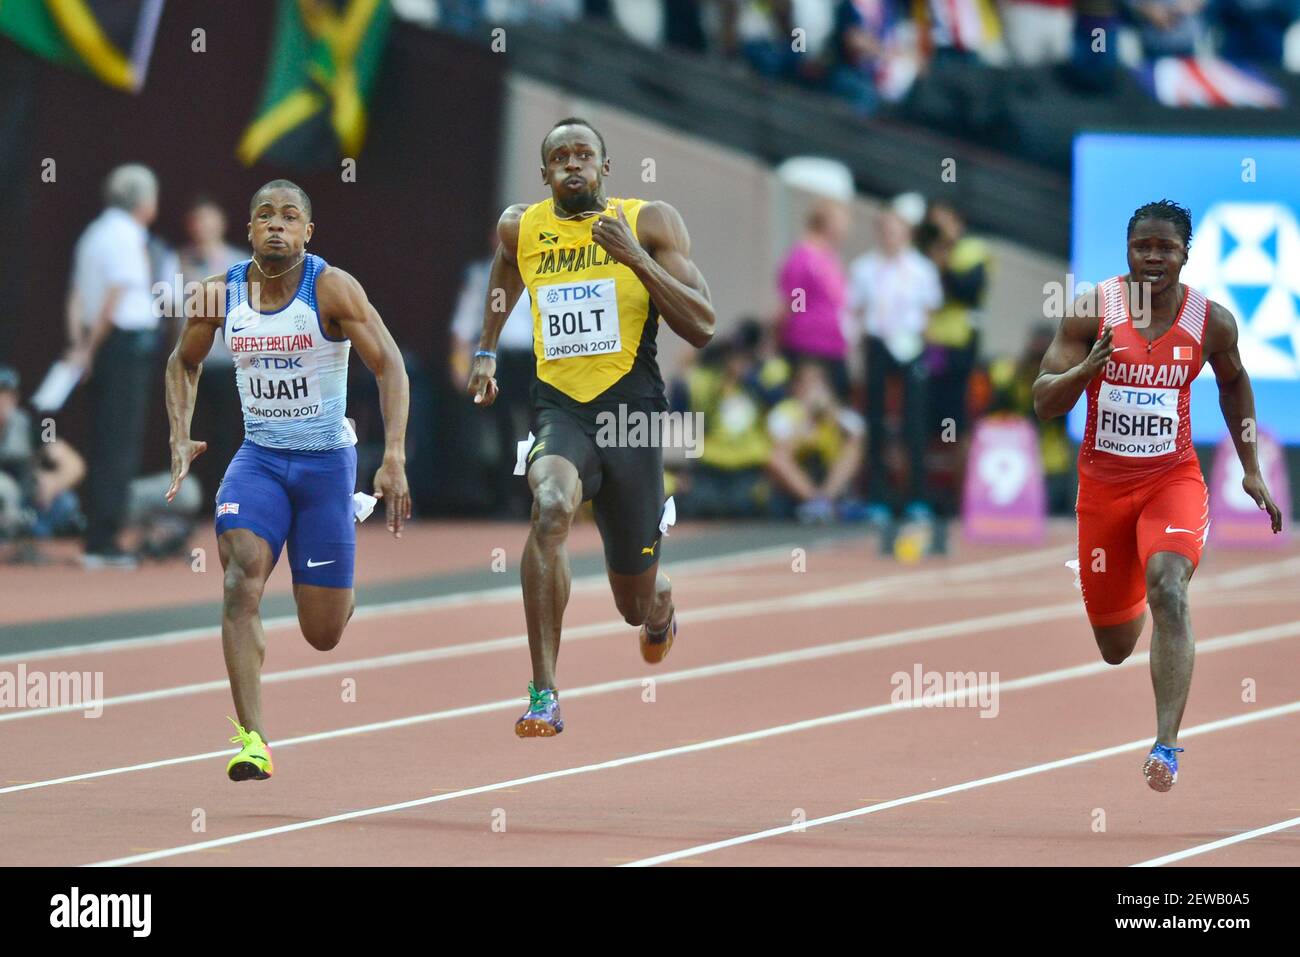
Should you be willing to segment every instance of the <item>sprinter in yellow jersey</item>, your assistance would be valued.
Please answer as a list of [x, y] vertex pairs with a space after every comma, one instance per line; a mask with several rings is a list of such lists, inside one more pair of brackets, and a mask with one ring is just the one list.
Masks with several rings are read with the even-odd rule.
[[[658, 568], [664, 501], [662, 444], [637, 425], [668, 411], [656, 357], [656, 335], [660, 320], [694, 347], [704, 347], [714, 335], [715, 319], [706, 282], [690, 258], [689, 236], [679, 212], [663, 202], [606, 198], [603, 181], [611, 169], [602, 136], [586, 121], [572, 117], [558, 122], [543, 140], [541, 176], [552, 197], [539, 203], [506, 208], [497, 227], [501, 242], [492, 265], [483, 332], [467, 386], [478, 404], [490, 405], [497, 395], [495, 349], [502, 327], [525, 286], [531, 296], [537, 375], [532, 387], [535, 438], [526, 455], [527, 477], [533, 496], [531, 527], [522, 562], [522, 584], [533, 671], [528, 709], [514, 725], [519, 737], [550, 737], [563, 731], [555, 679], [563, 613], [569, 597], [570, 575], [565, 544], [573, 517], [581, 502], [592, 499], [616, 606], [630, 625], [639, 627], [643, 660], [653, 664], [665, 658], [677, 629], [669, 579]], [[608, 428], [621, 421], [632, 428]]]

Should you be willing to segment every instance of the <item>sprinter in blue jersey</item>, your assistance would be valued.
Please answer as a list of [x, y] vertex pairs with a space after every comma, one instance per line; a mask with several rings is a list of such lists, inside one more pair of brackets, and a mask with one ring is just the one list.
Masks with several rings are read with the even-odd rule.
[[227, 775], [234, 781], [270, 778], [273, 768], [262, 717], [260, 675], [266, 647], [259, 607], [264, 586], [287, 542], [299, 623], [309, 644], [323, 652], [336, 646], [353, 611], [354, 519], [364, 517], [354, 495], [356, 479], [355, 433], [345, 415], [348, 353], [352, 344], [377, 379], [386, 435], [384, 460], [374, 477], [374, 496], [383, 500], [389, 529], [397, 538], [411, 511], [405, 469], [405, 435], [409, 402], [408, 380], [398, 347], [355, 278], [305, 250], [314, 232], [310, 200], [299, 186], [278, 179], [261, 188], [252, 199], [248, 231], [253, 257], [204, 282], [201, 292], [187, 298], [187, 323], [166, 368], [166, 399], [170, 428], [172, 482], [166, 497], [171, 501], [206, 442], [190, 439], [190, 424], [203, 361], [219, 330], [235, 359], [236, 381], [243, 409], [245, 440], [226, 471], [216, 497], [216, 529], [224, 574], [223, 649], [238, 718], [234, 739], [242, 749], [228, 764]]

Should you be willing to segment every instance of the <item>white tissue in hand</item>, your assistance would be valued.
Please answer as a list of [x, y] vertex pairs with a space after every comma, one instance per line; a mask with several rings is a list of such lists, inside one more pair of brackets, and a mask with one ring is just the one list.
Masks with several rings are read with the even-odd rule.
[[377, 503], [378, 499], [364, 492], [356, 492], [353, 497], [354, 501], [354, 515], [358, 523], [364, 522], [372, 513]]
[[668, 529], [676, 523], [676, 516], [675, 499], [670, 495], [664, 504], [659, 528], [661, 533], [666, 537], [668, 534]]
[[517, 443], [517, 459], [513, 475], [526, 475], [527, 457], [535, 440], [534, 434], [530, 431], [526, 439], [522, 440]]

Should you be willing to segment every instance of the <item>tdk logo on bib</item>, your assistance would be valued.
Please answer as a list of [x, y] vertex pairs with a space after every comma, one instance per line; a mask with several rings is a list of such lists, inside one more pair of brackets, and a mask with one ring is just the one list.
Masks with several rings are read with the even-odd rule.
[[538, 303], [545, 360], [558, 360], [572, 357], [615, 354], [621, 351], [621, 342], [616, 285], [612, 278], [585, 282], [558, 284], [539, 287]]
[[1166, 407], [1166, 401], [1169, 397], [1167, 392], [1148, 390], [1127, 390], [1113, 389], [1108, 392], [1108, 397], [1112, 402], [1121, 403], [1136, 407], [1151, 406]]
[[250, 361], [251, 368], [259, 368], [285, 370], [286, 369], [301, 369], [303, 365], [301, 357], [287, 357], [263, 356], [261, 357], [253, 357]]

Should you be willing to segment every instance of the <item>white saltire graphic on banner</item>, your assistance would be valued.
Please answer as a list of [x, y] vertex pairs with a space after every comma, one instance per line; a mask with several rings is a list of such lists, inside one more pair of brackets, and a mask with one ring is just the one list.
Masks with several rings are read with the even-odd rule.
[[[1245, 203], [1225, 202], [1212, 205], [1196, 224], [1188, 262], [1181, 279], [1231, 311], [1238, 321], [1240, 358], [1253, 379], [1300, 380], [1300, 245], [1300, 225], [1289, 207], [1279, 203]], [[1201, 374], [1212, 374], [1207, 364]]]

